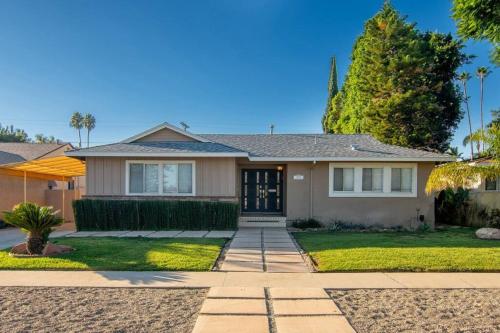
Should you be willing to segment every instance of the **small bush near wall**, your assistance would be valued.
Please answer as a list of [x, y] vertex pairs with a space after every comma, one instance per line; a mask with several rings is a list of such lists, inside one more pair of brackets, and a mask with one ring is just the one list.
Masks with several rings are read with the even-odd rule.
[[100, 230], [104, 231], [111, 230], [219, 230], [236, 229], [238, 224], [239, 208], [237, 203], [196, 201], [126, 200], [102, 200], [82, 199], [73, 202], [73, 206], [77, 230]]
[[473, 227], [482, 227], [488, 225], [488, 210], [478, 203], [470, 199], [469, 195], [469, 191], [461, 188], [455, 191], [451, 189], [441, 191], [436, 200], [435, 209], [436, 223], [443, 224]]

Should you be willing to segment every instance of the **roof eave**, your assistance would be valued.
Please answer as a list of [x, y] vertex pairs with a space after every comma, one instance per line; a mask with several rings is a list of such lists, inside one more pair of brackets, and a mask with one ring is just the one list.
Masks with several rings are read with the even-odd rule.
[[187, 152], [165, 153], [135, 152], [130, 153], [124, 152], [93, 152], [73, 151], [65, 152], [66, 156], [75, 157], [248, 157], [248, 153], [244, 152], [203, 153], [201, 152]]
[[449, 162], [456, 161], [456, 158], [444, 156], [442, 157], [376, 157], [260, 157], [250, 156], [249, 159], [251, 161], [262, 161], [269, 162], [276, 161], [281, 162], [292, 161], [290, 162], [297, 161], [311, 162], [318, 161], [341, 162], [355, 161], [378, 162]]

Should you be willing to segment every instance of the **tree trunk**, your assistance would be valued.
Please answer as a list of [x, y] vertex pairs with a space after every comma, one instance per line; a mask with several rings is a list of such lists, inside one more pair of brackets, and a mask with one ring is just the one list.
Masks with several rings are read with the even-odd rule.
[[80, 129], [78, 129], [79, 141], [79, 148], [81, 148], [81, 133]]
[[484, 131], [483, 112], [483, 76], [481, 76], [480, 79], [480, 109], [481, 127], [481, 136], [482, 148], [482, 152], [484, 152]]
[[472, 127], [470, 114], [468, 100], [466, 83], [464, 82], [463, 81], [464, 96], [467, 113], [469, 126], [470, 143], [471, 155], [471, 161], [474, 157], [474, 153], [472, 135]]
[[26, 243], [27, 247], [27, 250], [30, 255], [41, 255], [45, 246], [43, 236], [37, 233], [33, 233], [31, 231], [28, 235]]
[[89, 139], [90, 131], [88, 128], [87, 133], [87, 148], [89, 148]]

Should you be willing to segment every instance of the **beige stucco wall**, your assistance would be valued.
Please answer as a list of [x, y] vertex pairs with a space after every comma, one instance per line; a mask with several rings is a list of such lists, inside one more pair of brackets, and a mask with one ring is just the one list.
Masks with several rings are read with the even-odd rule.
[[[72, 206], [72, 201], [80, 198], [80, 194], [78, 190], [47, 190], [45, 192], [45, 205], [54, 207], [54, 209], [59, 211], [58, 216], [63, 217], [66, 222], [74, 222], [74, 218]], [[63, 191], [64, 191], [64, 206], [63, 203]]]
[[[182, 160], [191, 160], [195, 161], [196, 189], [196, 196], [205, 197], [236, 197], [236, 165], [235, 158], [187, 158]], [[126, 160], [134, 160], [134, 158], [112, 157], [91, 157], [86, 159], [86, 196], [124, 196], [126, 193]], [[156, 158], [154, 160], [181, 160], [180, 159]]]
[[[417, 197], [409, 198], [389, 198], [379, 197], [365, 198], [357, 197], [351, 198], [329, 197], [329, 162], [319, 162], [313, 167], [313, 163], [288, 163], [287, 168], [287, 219], [291, 220], [312, 217], [326, 223], [337, 219], [344, 222], [370, 224], [382, 224], [388, 226], [402, 225], [409, 227], [417, 224], [417, 208], [420, 214], [424, 214], [426, 223], [434, 225], [434, 197], [426, 195], [424, 190], [427, 179], [434, 166], [434, 163], [419, 163], [417, 169]], [[304, 180], [294, 180], [292, 176], [297, 174], [304, 175]], [[312, 175], [312, 188], [311, 185], [311, 173]]]
[[[23, 202], [24, 198], [24, 178], [20, 177], [0, 174], [0, 217], [3, 217], [3, 211], [10, 211], [13, 207], [15, 205]], [[45, 203], [45, 192], [48, 188], [48, 181], [46, 180], [32, 179], [28, 178], [26, 183], [27, 193], [27, 201], [33, 202], [42, 205]]]
[[480, 204], [485, 206], [490, 209], [500, 209], [500, 191], [471, 191], [470, 194], [470, 198], [476, 201]]
[[135, 141], [138, 142], [143, 142], [164, 141], [197, 141], [192, 138], [173, 131], [169, 129], [163, 129], [146, 136]]

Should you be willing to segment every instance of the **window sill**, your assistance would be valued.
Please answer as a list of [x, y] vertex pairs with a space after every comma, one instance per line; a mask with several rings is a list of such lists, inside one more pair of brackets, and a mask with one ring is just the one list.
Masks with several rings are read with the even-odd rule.
[[392, 192], [388, 193], [382, 192], [383, 193], [367, 192], [347, 192], [345, 193], [335, 192], [329, 194], [329, 197], [334, 198], [391, 198], [416, 198], [417, 194], [413, 192]]

